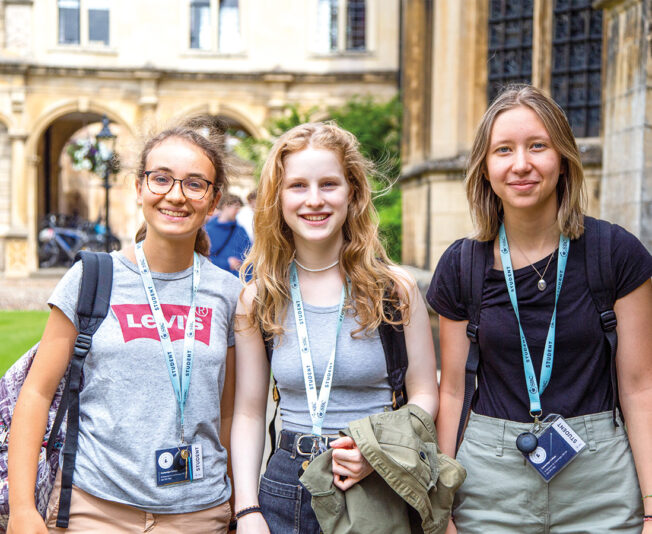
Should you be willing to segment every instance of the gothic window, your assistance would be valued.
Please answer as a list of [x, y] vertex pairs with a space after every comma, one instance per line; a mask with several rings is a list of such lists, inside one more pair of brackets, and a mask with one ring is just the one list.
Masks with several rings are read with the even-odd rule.
[[365, 50], [366, 46], [366, 11], [365, 0], [349, 0], [347, 6], [346, 46], [346, 50]]
[[554, 9], [551, 90], [553, 97], [565, 110], [576, 137], [587, 137], [598, 136], [600, 131], [601, 82], [602, 26], [602, 12], [591, 8], [591, 0], [556, 0]]
[[531, 82], [532, 64], [532, 35], [533, 13], [533, 0], [490, 0], [488, 62], [488, 101], [491, 102], [504, 86], [510, 83], [527, 83]]

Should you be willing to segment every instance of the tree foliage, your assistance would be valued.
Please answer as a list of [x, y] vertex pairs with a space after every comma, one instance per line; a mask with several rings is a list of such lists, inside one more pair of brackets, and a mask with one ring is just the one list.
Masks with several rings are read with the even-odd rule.
[[[386, 101], [378, 101], [370, 96], [356, 96], [341, 106], [328, 108], [328, 118], [355, 135], [360, 142], [361, 150], [364, 156], [374, 163], [377, 172], [370, 178], [375, 194], [374, 203], [379, 215], [380, 232], [389, 255], [394, 261], [401, 261], [401, 191], [395, 183], [401, 169], [400, 148], [401, 105], [398, 96]], [[286, 107], [284, 114], [270, 121], [267, 128], [274, 140], [283, 133], [294, 126], [311, 121], [317, 110], [313, 108], [304, 111], [295, 105]], [[247, 137], [235, 149], [239, 156], [255, 163], [256, 180], [259, 178], [261, 169], [272, 143], [268, 140], [257, 140]]]

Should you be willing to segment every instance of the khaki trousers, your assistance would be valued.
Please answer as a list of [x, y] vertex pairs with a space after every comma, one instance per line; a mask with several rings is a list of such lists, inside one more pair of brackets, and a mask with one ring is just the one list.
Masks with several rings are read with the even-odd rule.
[[139, 534], [143, 533], [160, 534], [204, 534], [213, 533], [226, 534], [231, 516], [231, 510], [229, 502], [204, 510], [182, 514], [154, 514], [126, 505], [109, 501], [93, 496], [74, 486], [72, 492], [69, 529], [56, 528], [56, 517], [58, 512], [61, 477], [60, 471], [56, 479], [54, 488], [47, 508], [46, 525], [50, 533], [72, 534], [83, 533], [124, 534]]

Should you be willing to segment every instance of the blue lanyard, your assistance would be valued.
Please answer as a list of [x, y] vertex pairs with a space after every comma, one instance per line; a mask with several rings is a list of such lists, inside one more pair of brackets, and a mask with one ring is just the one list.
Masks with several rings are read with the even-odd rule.
[[195, 327], [195, 299], [200, 280], [200, 264], [198, 254], [194, 252], [193, 265], [192, 294], [190, 308], [186, 322], [183, 350], [183, 373], [180, 374], [176, 362], [172, 343], [151, 274], [142, 247], [142, 241], [136, 244], [136, 256], [141, 276], [150, 307], [156, 323], [171, 381], [180, 411], [181, 433], [181, 442], [184, 443], [184, 411], [189, 389], [194, 351]]
[[312, 433], [317, 436], [321, 436], [323, 424], [328, 404], [332, 383], [337, 340], [341, 329], [344, 317], [344, 304], [346, 296], [346, 284], [343, 284], [338, 313], [338, 319], [335, 337], [331, 353], [322, 382], [318, 396], [317, 397], [316, 383], [309, 342], [305, 317], [305, 311], [303, 305], [295, 262], [290, 265], [290, 287], [293, 305], [303, 371], [304, 381], [312, 425]]
[[544, 391], [550, 380], [554, 356], [556, 317], [556, 312], [558, 300], [561, 291], [570, 245], [570, 241], [568, 237], [560, 235], [557, 271], [555, 302], [546, 340], [540, 376], [540, 381], [538, 387], [531, 356], [520, 320], [516, 293], [514, 276], [507, 237], [505, 231], [504, 224], [501, 224], [499, 232], [500, 254], [507, 287], [510, 299], [518, 322], [524, 369], [530, 404], [530, 414], [536, 418], [542, 414], [540, 396]]

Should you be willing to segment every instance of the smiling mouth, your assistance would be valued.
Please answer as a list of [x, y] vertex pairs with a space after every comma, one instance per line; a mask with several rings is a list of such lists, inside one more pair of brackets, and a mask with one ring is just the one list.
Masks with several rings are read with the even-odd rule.
[[189, 215], [185, 212], [175, 211], [164, 209], [163, 209], [158, 210], [163, 214], [168, 216], [180, 218], [186, 217]]
[[302, 215], [300, 216], [308, 221], [315, 222], [317, 222], [322, 221], [326, 219], [331, 215], [328, 214], [320, 214], [316, 215]]

